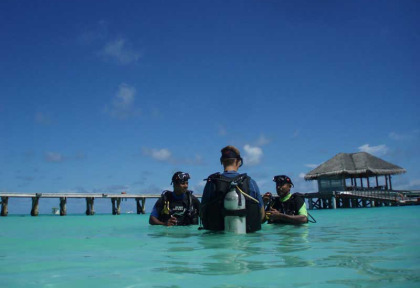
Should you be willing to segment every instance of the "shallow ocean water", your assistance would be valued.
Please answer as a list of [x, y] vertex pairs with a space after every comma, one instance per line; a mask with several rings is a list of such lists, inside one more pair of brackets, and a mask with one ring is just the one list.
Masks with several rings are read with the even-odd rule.
[[226, 287], [420, 287], [420, 206], [387, 207], [309, 211], [318, 222], [301, 226], [273, 225], [264, 224], [260, 232], [244, 235], [236, 235], [198, 230], [197, 226], [183, 227], [149, 226], [148, 215], [126, 214], [117, 216], [105, 214], [91, 216], [79, 215], [58, 216], [42, 215], [35, 217], [24, 215], [11, 215], [0, 218], [0, 282], [2, 287]]

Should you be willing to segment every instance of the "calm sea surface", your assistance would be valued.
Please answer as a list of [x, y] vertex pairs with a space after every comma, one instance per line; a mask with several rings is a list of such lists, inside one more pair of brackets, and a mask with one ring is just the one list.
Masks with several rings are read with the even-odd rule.
[[197, 230], [197, 226], [187, 227], [148, 226], [148, 215], [127, 214], [116, 216], [103, 214], [94, 216], [76, 215], [65, 216], [41, 215], [37, 217], [13, 215], [0, 218], [0, 287], [203, 287], [420, 287], [420, 206], [327, 210], [309, 211], [319, 222], [299, 227], [264, 224], [262, 230], [256, 233], [244, 235], [215, 234]]

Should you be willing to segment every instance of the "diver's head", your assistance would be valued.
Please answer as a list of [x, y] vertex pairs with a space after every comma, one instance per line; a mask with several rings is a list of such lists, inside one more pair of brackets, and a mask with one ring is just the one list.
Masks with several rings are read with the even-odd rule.
[[179, 171], [174, 173], [171, 184], [173, 184], [175, 194], [185, 194], [188, 189], [188, 181], [190, 178], [190, 177], [189, 173]]
[[291, 177], [289, 177], [285, 175], [278, 175], [273, 177], [273, 180], [276, 184], [276, 189], [277, 193], [280, 197], [284, 197], [289, 194], [292, 187], [294, 187], [294, 185], [290, 178]]
[[237, 171], [239, 167], [243, 166], [243, 160], [241, 156], [240, 155], [240, 151], [234, 146], [229, 145], [229, 146], [224, 147], [221, 151], [221, 156], [220, 161], [226, 170], [228, 166], [230, 171], [230, 169]]

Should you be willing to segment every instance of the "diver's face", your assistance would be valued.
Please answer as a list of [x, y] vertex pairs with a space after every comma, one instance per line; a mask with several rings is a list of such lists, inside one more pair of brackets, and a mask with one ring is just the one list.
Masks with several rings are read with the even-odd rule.
[[174, 183], [174, 192], [178, 194], [185, 194], [187, 192], [188, 188], [188, 181], [181, 181], [183, 182]]
[[280, 197], [285, 197], [288, 193], [289, 195], [292, 185], [288, 183], [284, 183], [286, 184], [280, 185], [281, 184], [276, 185], [276, 189], [277, 193]]

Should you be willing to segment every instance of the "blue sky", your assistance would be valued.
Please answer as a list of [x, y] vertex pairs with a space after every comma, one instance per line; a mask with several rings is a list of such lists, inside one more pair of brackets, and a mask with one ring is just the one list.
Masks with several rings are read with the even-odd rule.
[[288, 174], [295, 183], [294, 191], [315, 192], [316, 185], [303, 179], [304, 174], [341, 152], [349, 153], [365, 151], [407, 169], [408, 173], [392, 177], [395, 189], [420, 189], [420, 134], [419, 97], [420, 1], [85, 1], [38, 1], [2, 0], [0, 4], [0, 192], [57, 192], [158, 193], [169, 188], [172, 173], [179, 170], [191, 173], [190, 188], [201, 194], [205, 177], [220, 170], [220, 149], [226, 145], [235, 145], [241, 150], [245, 163], [240, 171], [246, 172], [256, 180], [262, 192], [275, 190], [271, 177], [280, 174]]

